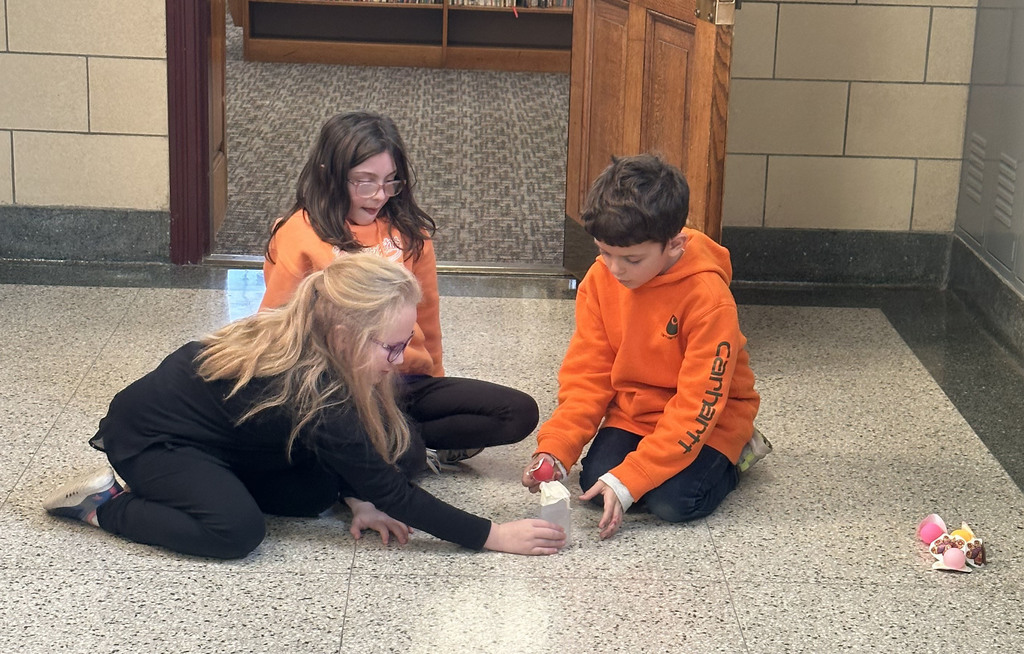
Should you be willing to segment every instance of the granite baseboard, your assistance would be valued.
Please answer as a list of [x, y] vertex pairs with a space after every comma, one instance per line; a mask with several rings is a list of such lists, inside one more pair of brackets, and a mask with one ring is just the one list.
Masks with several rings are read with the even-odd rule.
[[921, 233], [873, 231], [723, 227], [722, 243], [731, 251], [734, 276], [736, 281], [800, 284], [853, 285], [940, 288], [945, 286], [947, 279], [952, 235], [945, 233]]
[[170, 212], [59, 207], [0, 206], [0, 258], [20, 260], [141, 262], [169, 262], [169, 240]]
[[[952, 235], [941, 233], [918, 233], [870, 231], [723, 227], [722, 243], [730, 250], [735, 281], [759, 283], [944, 288], [947, 279]], [[578, 223], [566, 217], [564, 267], [580, 279], [598, 252], [592, 240]]]
[[984, 319], [990, 330], [998, 336], [1003, 344], [1019, 356], [1024, 356], [1024, 296], [957, 236], [953, 241], [950, 262], [950, 274], [948, 287], [970, 310]]

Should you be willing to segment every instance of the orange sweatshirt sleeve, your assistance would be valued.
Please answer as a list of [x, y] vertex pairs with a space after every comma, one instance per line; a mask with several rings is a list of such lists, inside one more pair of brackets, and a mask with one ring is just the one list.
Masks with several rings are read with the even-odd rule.
[[578, 289], [575, 307], [575, 329], [558, 375], [559, 389], [557, 406], [551, 417], [539, 427], [537, 452], [546, 452], [554, 456], [568, 469], [578, 460], [584, 447], [595, 435], [614, 396], [611, 377], [615, 354], [605, 332], [598, 295], [592, 292], [586, 278]]
[[411, 270], [418, 281], [422, 291], [422, 298], [417, 308], [417, 324], [423, 334], [425, 348], [433, 361], [432, 376], [444, 376], [442, 338], [439, 311], [439, 295], [436, 266], [436, 256], [431, 240], [426, 240], [420, 256], [413, 261]]

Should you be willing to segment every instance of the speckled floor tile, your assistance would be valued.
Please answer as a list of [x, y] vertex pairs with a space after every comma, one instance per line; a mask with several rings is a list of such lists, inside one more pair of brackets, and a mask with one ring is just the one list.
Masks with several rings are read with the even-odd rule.
[[[536, 633], [552, 651], [849, 652], [897, 649], [909, 652], [940, 651], [968, 643], [974, 651], [1011, 651], [1023, 625], [1024, 555], [1019, 547], [1024, 496], [880, 308], [742, 305], [740, 311], [763, 401], [758, 424], [775, 446], [775, 453], [753, 468], [713, 516], [690, 524], [668, 525], [631, 511], [619, 535], [605, 542], [597, 539], [598, 510], [573, 502], [573, 543], [557, 556], [538, 558], [471, 552], [418, 533], [406, 547], [384, 546], [373, 532], [356, 542], [348, 532], [346, 510], [331, 511], [316, 520], [269, 518], [267, 540], [244, 561], [223, 562], [184, 556], [124, 541], [90, 527], [45, 515], [38, 502], [67, 476], [104, 460], [86, 444], [112, 395], [183, 343], [255, 310], [260, 297], [249, 274], [241, 292], [219, 287], [141, 288], [1, 285], [0, 430], [9, 446], [0, 461], [0, 580], [9, 591], [0, 600], [0, 651], [432, 652], [537, 651]], [[545, 418], [556, 405], [556, 372], [572, 331], [573, 303], [559, 294], [518, 297], [507, 287], [489, 298], [454, 292], [441, 298], [446, 372], [508, 384], [534, 395]], [[518, 482], [535, 444], [532, 435], [520, 443], [486, 451], [439, 476], [425, 475], [419, 483], [446, 501], [501, 522], [535, 515], [539, 504]], [[981, 571], [962, 576], [932, 572], [926, 548], [913, 535], [918, 519], [936, 511], [952, 526], [966, 520], [986, 542], [991, 564]], [[578, 496], [578, 468], [567, 483]]]
[[[598, 535], [599, 510], [574, 500], [571, 508], [572, 530], [570, 542], [557, 556], [533, 558], [491, 553], [480, 556], [420, 533], [405, 547], [382, 546], [378, 538], [372, 537], [358, 547], [353, 568], [360, 574], [386, 574], [390, 570], [403, 569], [402, 574], [431, 576], [435, 570], [444, 570], [447, 576], [470, 577], [496, 574], [506, 578], [546, 577], [570, 580], [631, 578], [629, 579], [723, 581], [710, 533], [704, 521], [675, 525], [659, 522], [647, 513], [632, 513], [615, 538], [601, 542]], [[429, 493], [499, 523], [538, 516], [539, 496], [530, 494], [518, 481], [534, 444], [522, 443], [515, 446], [496, 448], [463, 463], [459, 471], [445, 471], [439, 476], [427, 474], [419, 482]], [[580, 494], [577, 474], [572, 474], [567, 485], [574, 497]], [[662, 552], [660, 557], [635, 556], [637, 552]]]
[[965, 574], [928, 572], [917, 583], [888, 585], [882, 589], [876, 584], [858, 582], [817, 584], [787, 582], [775, 584], [769, 589], [757, 584], [736, 583], [729, 586], [746, 642], [746, 651], [753, 654], [896, 651], [917, 654], [940, 652], [1018, 652], [1020, 634], [1024, 632], [1024, 614], [1021, 610], [1022, 592], [1019, 577], [1016, 584], [997, 588], [977, 580], [986, 573]]
[[[1024, 498], [879, 311], [870, 309], [835, 309], [750, 306], [742, 309], [755, 371], [770, 371], [758, 381], [767, 409], [757, 422], [777, 448], [751, 475], [771, 475], [771, 483], [759, 483], [761, 502], [750, 507], [732, 497], [708, 519], [723, 569], [730, 580], [886, 581], [918, 577], [923, 549], [914, 537], [914, 525], [930, 512], [965, 518], [981, 534], [988, 531], [993, 543], [1009, 538], [1019, 519]], [[1022, 564], [1015, 556], [1010, 567]]]
[[707, 584], [698, 579], [650, 584], [643, 580], [620, 579], [595, 584], [546, 576], [530, 579], [505, 579], [498, 585], [488, 578], [364, 576], [353, 575], [349, 603], [361, 610], [347, 613], [342, 641], [343, 652], [434, 652], [445, 651], [532, 654], [539, 652], [744, 652], [744, 646], [727, 588], [722, 584]]
[[0, 581], [6, 590], [0, 598], [0, 620], [6, 625], [0, 632], [0, 651], [42, 654], [57, 652], [145, 652], [154, 654], [252, 652], [337, 653], [348, 599], [348, 574], [251, 574], [225, 568], [197, 573], [144, 570], [99, 571], [85, 567], [74, 572], [72, 584], [66, 571], [0, 571]]

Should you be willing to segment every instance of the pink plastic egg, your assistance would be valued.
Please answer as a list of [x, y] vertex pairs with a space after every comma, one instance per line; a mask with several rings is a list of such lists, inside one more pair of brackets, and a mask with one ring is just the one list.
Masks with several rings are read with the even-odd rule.
[[961, 569], [964, 567], [966, 560], [966, 554], [960, 548], [952, 548], [943, 553], [943, 564], [948, 567], [957, 570]]
[[944, 532], [940, 525], [932, 523], [922, 525], [920, 532], [920, 537], [923, 542], [930, 543], [943, 534]]
[[550, 460], [543, 458], [532, 471], [532, 475], [535, 480], [540, 482], [551, 481], [554, 476], [554, 467]]

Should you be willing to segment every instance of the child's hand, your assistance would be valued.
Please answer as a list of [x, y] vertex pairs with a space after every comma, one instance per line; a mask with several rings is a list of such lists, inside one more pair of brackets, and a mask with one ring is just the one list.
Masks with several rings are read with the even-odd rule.
[[[539, 491], [539, 486], [542, 481], [550, 481], [561, 480], [563, 476], [561, 471], [562, 467], [551, 454], [544, 453], [537, 453], [524, 470], [522, 480], [522, 484], [528, 488], [531, 493], [535, 493]], [[546, 477], [542, 479], [536, 479], [533, 472], [543, 460], [551, 467], [550, 477]]]
[[485, 549], [517, 554], [532, 555], [545, 555], [554, 554], [565, 545], [566, 540], [563, 528], [556, 524], [538, 519], [523, 519], [517, 521], [499, 524], [493, 523], [488, 537], [484, 545]]
[[413, 530], [403, 523], [392, 518], [387, 514], [379, 510], [371, 503], [352, 498], [345, 498], [345, 502], [351, 509], [353, 514], [350, 532], [356, 540], [360, 540], [363, 529], [373, 529], [379, 533], [385, 546], [389, 543], [389, 538], [392, 534], [402, 544], [407, 543], [409, 535]]
[[583, 501], [589, 501], [599, 494], [603, 496], [603, 514], [599, 524], [601, 540], [606, 539], [614, 535], [621, 525], [623, 517], [622, 505], [612, 488], [599, 480], [586, 492], [579, 499]]

